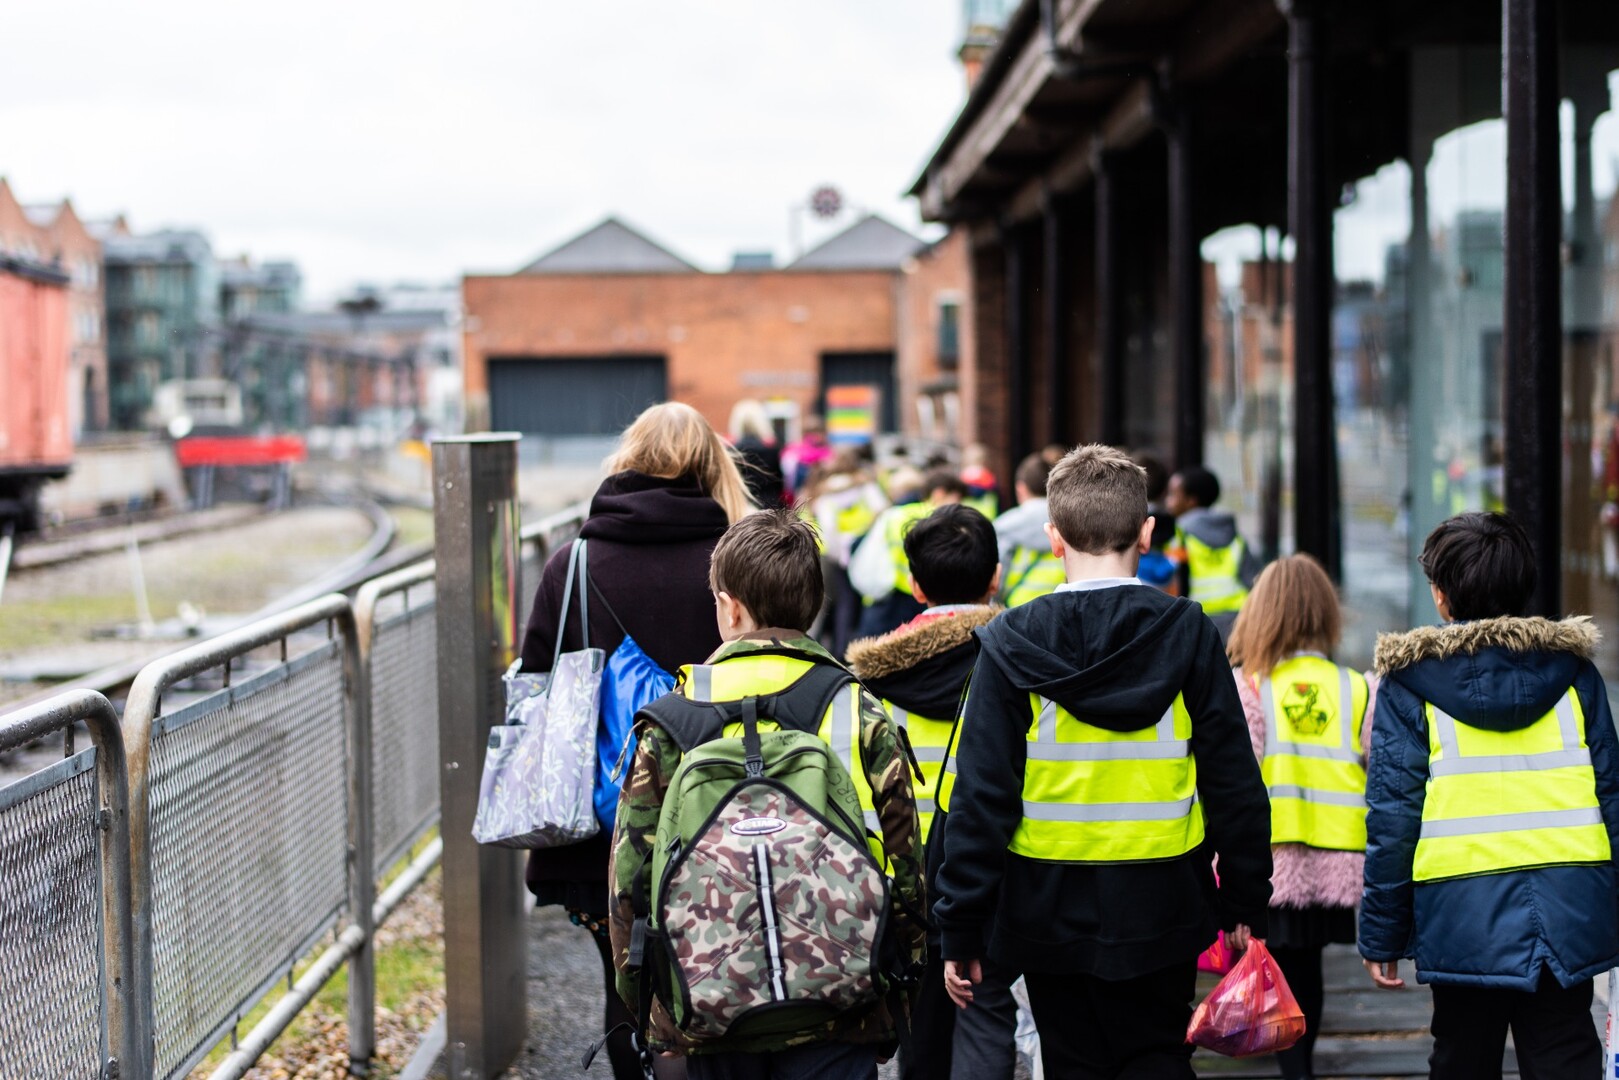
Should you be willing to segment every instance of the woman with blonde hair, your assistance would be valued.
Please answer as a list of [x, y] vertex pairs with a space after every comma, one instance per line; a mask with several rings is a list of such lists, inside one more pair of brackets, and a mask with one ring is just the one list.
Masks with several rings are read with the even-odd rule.
[[750, 496], [757, 505], [768, 508], [783, 505], [785, 489], [782, 456], [768, 412], [762, 403], [754, 399], [743, 399], [734, 404], [730, 417], [729, 429], [731, 442], [739, 458], [739, 465]]
[[[730, 449], [696, 409], [672, 401], [647, 408], [624, 432], [579, 534], [585, 540], [592, 610], [588, 644], [610, 656], [629, 637], [667, 673], [703, 660], [720, 645], [708, 583], [709, 555], [729, 525], [753, 510]], [[600, 952], [606, 989], [605, 1032], [615, 1080], [640, 1080], [642, 1074], [628, 1035], [636, 1026], [616, 993], [607, 929], [610, 829], [570, 846], [532, 851], [526, 881], [540, 906], [561, 906], [575, 924], [590, 930]], [[559, 633], [563, 652], [584, 649], [577, 599], [566, 613], [562, 608], [570, 554], [565, 546], [554, 553], [543, 570], [522, 647], [523, 671], [549, 671]]]
[[1327, 944], [1356, 941], [1355, 907], [1361, 890], [1366, 842], [1365, 766], [1372, 725], [1373, 689], [1363, 675], [1330, 659], [1341, 635], [1341, 611], [1336, 589], [1318, 562], [1302, 553], [1277, 560], [1261, 573], [1236, 620], [1227, 648], [1271, 803], [1273, 872], [1269, 946], [1305, 1013], [1308, 1031], [1295, 1046], [1277, 1055], [1283, 1077], [1295, 1080], [1312, 1077], [1312, 1057], [1323, 1004], [1322, 951]]

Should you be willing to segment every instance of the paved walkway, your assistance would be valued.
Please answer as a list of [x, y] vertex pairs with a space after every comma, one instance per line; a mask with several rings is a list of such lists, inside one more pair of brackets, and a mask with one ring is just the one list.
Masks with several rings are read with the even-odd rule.
[[[1409, 961], [1401, 965], [1408, 986], [1404, 992], [1375, 990], [1352, 946], [1335, 946], [1328, 950], [1325, 967], [1327, 996], [1321, 1035], [1316, 1047], [1315, 1066], [1318, 1078], [1390, 1078], [1427, 1077], [1427, 1059], [1432, 1045], [1427, 1026], [1432, 1012], [1429, 988], [1415, 984]], [[1199, 1076], [1230, 1078], [1276, 1077], [1279, 1073], [1271, 1057], [1236, 1060], [1201, 1052], [1193, 1059]], [[1599, 1001], [1593, 1004], [1593, 1016], [1599, 1033], [1605, 1028], [1605, 1011]], [[1506, 1064], [1508, 1076], [1516, 1077], [1516, 1063], [1509, 1045]], [[1199, 989], [1205, 992], [1215, 981], [1208, 976]]]
[[[1352, 947], [1334, 947], [1328, 951], [1326, 972], [1327, 1002], [1322, 1036], [1316, 1047], [1317, 1075], [1323, 1080], [1425, 1078], [1431, 1041], [1426, 1030], [1432, 1002], [1427, 988], [1415, 986], [1401, 993], [1373, 989]], [[587, 1073], [580, 1071], [581, 1056], [598, 1036], [602, 996], [599, 960], [585, 933], [571, 925], [557, 908], [534, 911], [529, 926], [529, 998], [530, 1038], [509, 1076], [532, 1080], [578, 1077], [612, 1078], [604, 1057]], [[1201, 1052], [1193, 1059], [1199, 1077], [1236, 1078], [1275, 1078], [1279, 1072], [1271, 1057], [1237, 1060]], [[1600, 1002], [1592, 1009], [1599, 1032], [1603, 1028], [1605, 1015]], [[883, 1080], [892, 1080], [898, 1071], [891, 1065], [882, 1070]], [[1507, 1063], [1509, 1076], [1517, 1076], [1510, 1048]], [[1206, 977], [1199, 991], [1206, 992], [1215, 979]]]

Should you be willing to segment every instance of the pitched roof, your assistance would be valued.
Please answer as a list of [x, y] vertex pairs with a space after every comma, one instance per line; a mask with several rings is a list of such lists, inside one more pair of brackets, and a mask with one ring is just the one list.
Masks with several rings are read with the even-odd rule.
[[788, 266], [788, 270], [897, 270], [923, 246], [923, 242], [907, 231], [874, 214], [868, 214], [854, 224], [809, 251]]
[[615, 217], [610, 216], [595, 226], [539, 257], [518, 272], [526, 274], [593, 274], [680, 273], [697, 271], [695, 266]]

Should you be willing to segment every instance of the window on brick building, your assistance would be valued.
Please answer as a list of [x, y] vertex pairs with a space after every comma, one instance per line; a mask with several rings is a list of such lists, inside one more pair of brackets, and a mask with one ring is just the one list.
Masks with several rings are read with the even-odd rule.
[[939, 301], [938, 318], [937, 354], [939, 365], [943, 368], [955, 368], [959, 362], [960, 352], [960, 303], [953, 299]]

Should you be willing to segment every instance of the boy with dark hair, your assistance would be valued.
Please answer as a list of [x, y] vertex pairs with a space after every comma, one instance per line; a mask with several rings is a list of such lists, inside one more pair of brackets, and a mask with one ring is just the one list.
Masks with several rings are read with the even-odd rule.
[[972, 1002], [986, 965], [1023, 972], [1049, 1076], [1193, 1077], [1186, 1041], [1198, 956], [1224, 928], [1235, 948], [1265, 933], [1271, 874], [1268, 800], [1218, 633], [1196, 605], [1142, 585], [1133, 572], [1151, 537], [1144, 472], [1119, 450], [1093, 444], [1073, 450], [1054, 469], [1048, 481], [1049, 541], [1065, 566], [1068, 581], [1047, 599], [1008, 612], [977, 633], [980, 647], [961, 724], [934, 912], [941, 934], [947, 989], [960, 1005]]
[[1524, 1077], [1596, 1076], [1601, 1066], [1601, 1046], [1590, 1016], [1594, 976], [1619, 964], [1619, 883], [1613, 859], [1619, 848], [1619, 749], [1604, 683], [1592, 661], [1600, 636], [1587, 616], [1556, 621], [1524, 617], [1536, 584], [1534, 553], [1521, 525], [1499, 513], [1468, 513], [1443, 522], [1425, 541], [1420, 560], [1443, 624], [1379, 638], [1376, 656], [1379, 685], [1368, 775], [1368, 845], [1358, 947], [1377, 986], [1401, 989], [1398, 961], [1413, 956], [1419, 981], [1433, 985], [1431, 1076], [1440, 1080], [1500, 1076], [1506, 1034], [1510, 1026]]
[[[914, 524], [903, 540], [915, 595], [928, 609], [889, 634], [852, 642], [847, 655], [852, 669], [884, 705], [897, 726], [905, 730], [922, 775], [915, 789], [921, 830], [931, 856], [937, 855], [944, 807], [936, 803], [940, 776], [965, 686], [978, 652], [973, 632], [989, 623], [999, 610], [991, 606], [1000, 570], [994, 529], [982, 514], [968, 506], [946, 505]], [[1015, 1008], [1007, 981], [996, 984], [957, 1025], [954, 1007], [945, 994], [940, 964], [934, 956], [936, 941], [930, 940], [930, 964], [925, 971], [914, 1015], [912, 1037], [902, 1050], [902, 1076], [908, 1080], [952, 1077], [952, 1044], [956, 1045], [953, 1075], [991, 1080], [998, 1076], [1010, 1079], [1015, 1063]], [[928, 873], [937, 870], [937, 858], [928, 858]]]
[[[823, 585], [814, 528], [785, 509], [751, 514], [731, 526], [713, 552], [709, 577], [723, 644], [706, 664], [682, 667], [676, 689], [638, 716], [639, 741], [619, 806], [610, 879], [615, 887], [610, 927], [621, 997], [641, 1014], [651, 1051], [686, 1053], [691, 1080], [766, 1080], [783, 1075], [875, 1080], [878, 1057], [895, 1052], [898, 1020], [906, 1008], [901, 989], [923, 958], [923, 911], [920, 841], [907, 759], [885, 710], [805, 630], [821, 606]], [[688, 894], [656, 887], [659, 869], [701, 855], [696, 840], [669, 852], [670, 813], [711, 817], [705, 808], [664, 805], [673, 790], [686, 791], [682, 763], [739, 740], [748, 757], [747, 779], [787, 791], [791, 780], [752, 769], [755, 756], [785, 771], [804, 750], [771, 754], [791, 732], [816, 736], [840, 763], [809, 789], [830, 805], [806, 816], [778, 809], [745, 814], [709, 846], [741, 843], [742, 858], [698, 875]], [[838, 889], [869, 901], [884, 868], [869, 858], [880, 854], [889, 875], [890, 908], [857, 920], [872, 929], [886, 918], [893, 942], [854, 956], [872, 967], [816, 1012], [816, 988], [848, 976], [855, 962], [822, 947], [833, 931], [793, 941], [810, 916], [827, 914], [817, 904], [850, 903]], [[681, 995], [668, 988], [668, 964], [684, 961], [731, 982], [719, 1005], [699, 1007], [688, 984]], [[794, 822], [811, 826], [790, 851], [823, 855], [810, 875], [769, 846], [771, 836], [791, 837]], [[841, 833], [868, 829], [881, 835], [881, 852], [865, 853], [837, 840]], [[810, 1018], [798, 1027], [783, 1024], [807, 992]], [[737, 999], [773, 1007], [729, 1016]], [[686, 906], [664, 923], [660, 906], [679, 900]], [[718, 1012], [731, 1025], [716, 1032]]]
[[1001, 597], [1007, 607], [1015, 607], [1050, 593], [1063, 582], [1062, 564], [1052, 553], [1044, 531], [1048, 517], [1046, 496], [1048, 479], [1052, 466], [1043, 453], [1030, 454], [1020, 463], [1014, 475], [1017, 505], [997, 518], [995, 524], [1000, 560], [1004, 570]]
[[1219, 481], [1212, 471], [1197, 465], [1182, 468], [1170, 477], [1165, 496], [1165, 506], [1175, 518], [1175, 529], [1169, 555], [1180, 566], [1181, 593], [1200, 605], [1218, 628], [1223, 641], [1228, 636], [1242, 605], [1262, 566], [1240, 534], [1233, 514], [1214, 508], [1222, 493]]
[[889, 480], [895, 504], [882, 512], [853, 552], [848, 567], [849, 580], [865, 600], [857, 631], [859, 636], [875, 636], [890, 631], [924, 610], [924, 604], [911, 594], [910, 579], [903, 548], [904, 537], [911, 526], [938, 506], [961, 503], [968, 492], [966, 484], [949, 469], [937, 469], [923, 475], [906, 468], [896, 469]]

